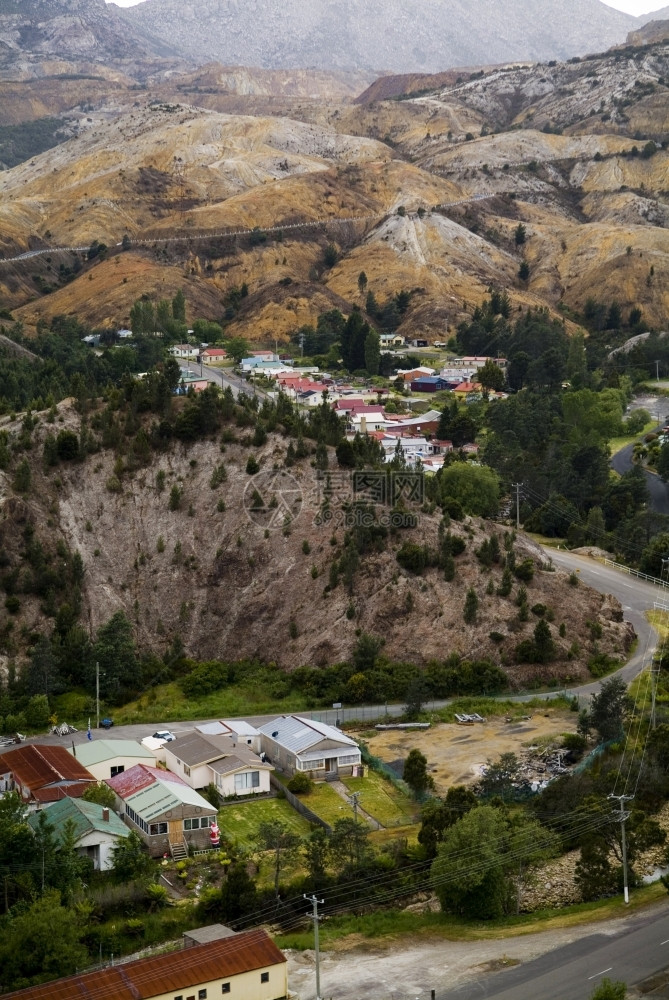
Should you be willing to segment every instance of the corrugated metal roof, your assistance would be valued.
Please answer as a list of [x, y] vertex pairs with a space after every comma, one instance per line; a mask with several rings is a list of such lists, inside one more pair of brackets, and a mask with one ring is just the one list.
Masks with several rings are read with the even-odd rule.
[[216, 812], [206, 800], [174, 773], [138, 764], [114, 778], [106, 779], [106, 783], [114, 790], [119, 797], [148, 822], [171, 809], [183, 805], [190, 806], [201, 809], [208, 814]]
[[5, 752], [0, 755], [0, 773], [13, 773], [20, 783], [34, 791], [47, 785], [65, 781], [95, 781], [93, 775], [62, 746], [54, 745], [30, 745]]
[[32, 796], [35, 801], [42, 804], [50, 803], [61, 800], [67, 797], [76, 798], [80, 797], [92, 782], [88, 781], [86, 782], [66, 782], [62, 784], [54, 785], [49, 785], [32, 791]]
[[254, 726], [243, 720], [222, 720], [222, 725], [226, 726], [233, 732], [237, 733], [238, 735], [251, 737], [252, 736], [257, 736], [259, 731]]
[[263, 929], [257, 929], [212, 942], [193, 946], [179, 951], [139, 960], [96, 971], [73, 976], [3, 995], [3, 1000], [103, 1000], [142, 1000], [166, 993], [176, 994], [205, 983], [261, 969], [267, 969], [286, 962], [286, 958]]
[[95, 764], [120, 757], [136, 757], [148, 760], [155, 761], [154, 755], [137, 741], [129, 739], [101, 739], [77, 745], [75, 750], [69, 749], [69, 751], [83, 766], [88, 767]]
[[[103, 807], [95, 803], [67, 797], [47, 807], [44, 811], [48, 822], [54, 827], [56, 837], [60, 838], [66, 821], [71, 819], [74, 824], [74, 833], [76, 840], [93, 831], [101, 832], [114, 836], [126, 837], [129, 833], [129, 829], [113, 811], [109, 810], [109, 820], [103, 819]], [[27, 819], [31, 826], [36, 826], [39, 812], [31, 814]]]
[[351, 746], [357, 749], [357, 745], [352, 739], [336, 728], [323, 723], [305, 719], [297, 716], [283, 716], [260, 727], [260, 732], [273, 739], [283, 747], [295, 753], [299, 753], [306, 750], [325, 739], [347, 746]]

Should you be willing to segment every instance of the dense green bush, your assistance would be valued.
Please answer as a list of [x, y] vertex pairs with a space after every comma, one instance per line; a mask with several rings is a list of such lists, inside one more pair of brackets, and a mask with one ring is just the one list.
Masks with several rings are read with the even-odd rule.
[[287, 784], [288, 790], [294, 794], [308, 794], [313, 789], [313, 782], [305, 772], [296, 772]]
[[192, 697], [209, 694], [222, 688], [229, 683], [230, 671], [229, 665], [220, 661], [212, 660], [200, 664], [179, 680], [179, 684], [185, 695]]

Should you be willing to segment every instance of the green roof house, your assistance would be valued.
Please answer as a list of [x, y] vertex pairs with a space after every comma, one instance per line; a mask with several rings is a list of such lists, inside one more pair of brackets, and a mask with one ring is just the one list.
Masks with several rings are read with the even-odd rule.
[[137, 764], [155, 765], [156, 759], [153, 753], [149, 749], [132, 739], [97, 739], [74, 746], [70, 751], [84, 767], [88, 769], [99, 782], [122, 773]]
[[[54, 834], [57, 840], [61, 840], [66, 822], [72, 820], [74, 827], [75, 842], [78, 853], [91, 859], [96, 870], [109, 870], [112, 866], [112, 849], [116, 846], [120, 839], [128, 836], [129, 832], [128, 828], [112, 810], [92, 802], [66, 797], [50, 805], [44, 810], [48, 821], [54, 829]], [[39, 813], [33, 813], [27, 818], [30, 825], [35, 829]]]

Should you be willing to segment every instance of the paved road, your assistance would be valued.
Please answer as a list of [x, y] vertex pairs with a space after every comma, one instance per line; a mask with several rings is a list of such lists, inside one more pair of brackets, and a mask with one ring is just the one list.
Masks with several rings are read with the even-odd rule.
[[[650, 496], [650, 500], [653, 510], [664, 515], [669, 515], [669, 487], [655, 474], [643, 469]], [[632, 461], [633, 445], [628, 445], [613, 456], [610, 463], [613, 469], [621, 475], [632, 468]]]
[[[654, 603], [659, 601], [666, 603], [669, 596], [656, 586], [603, 564], [591, 558], [560, 550], [546, 550], [555, 565], [569, 571], [575, 570], [583, 582], [603, 593], [610, 593], [622, 603], [625, 620], [632, 622], [638, 637], [637, 651], [617, 674], [628, 682], [636, 676], [655, 650], [657, 634], [645, 617], [645, 612], [653, 609]], [[598, 681], [569, 690], [580, 695], [588, 695], [597, 691], [600, 685]], [[578, 601], [578, 588], [574, 588], [573, 599]]]
[[456, 989], [439, 994], [440, 1000], [480, 1000], [485, 997], [500, 1000], [588, 1000], [595, 986], [605, 977], [626, 982], [630, 987], [669, 966], [669, 906], [665, 904], [660, 911], [632, 918], [632, 930], [627, 926], [610, 936], [601, 934], [585, 936], [575, 943], [554, 950], [527, 964], [505, 970], [490, 978], [475, 980]]
[[228, 369], [223, 370], [194, 362], [179, 365], [183, 372], [197, 375], [220, 386], [223, 390], [229, 386], [236, 400], [240, 394], [255, 395], [260, 399], [266, 398], [267, 394]]

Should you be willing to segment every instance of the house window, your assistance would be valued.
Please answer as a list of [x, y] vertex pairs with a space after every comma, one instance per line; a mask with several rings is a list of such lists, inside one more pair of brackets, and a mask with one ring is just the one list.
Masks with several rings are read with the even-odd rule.
[[360, 754], [350, 754], [348, 755], [339, 757], [339, 766], [347, 765], [356, 764], [360, 763]]
[[184, 819], [183, 824], [183, 829], [186, 831], [196, 830], [201, 828], [204, 829], [208, 828], [212, 825], [214, 817], [195, 817], [188, 819]]
[[189, 777], [191, 773], [190, 767], [184, 764], [183, 767], [184, 774]]
[[113, 777], [124, 772], [125, 768], [123, 764], [118, 766], [111, 766], [110, 771], [110, 776]]
[[179, 995], [174, 997], [174, 1000], [183, 1000], [183, 995]]
[[125, 810], [126, 815], [131, 819], [131, 821], [147, 834], [149, 833], [149, 826], [132, 808], [126, 805]]
[[325, 759], [315, 759], [313, 760], [302, 761], [298, 760], [297, 763], [299, 769], [307, 771], [325, 769]]
[[225, 982], [224, 984], [223, 982], [221, 989], [223, 994], [230, 993], [230, 990], [231, 986], [230, 982]]
[[262, 972], [261, 975], [261, 983], [265, 983], [269, 982], [269, 972]]
[[149, 826], [149, 832], [151, 836], [167, 834], [168, 830], [168, 823], [156, 823]]
[[205, 989], [200, 989], [198, 992], [198, 1000], [206, 1000], [207, 996], [207, 990]]
[[234, 778], [235, 791], [243, 791], [247, 789], [260, 787], [259, 771], [253, 771], [251, 772], [245, 772], [240, 774], [236, 774]]

